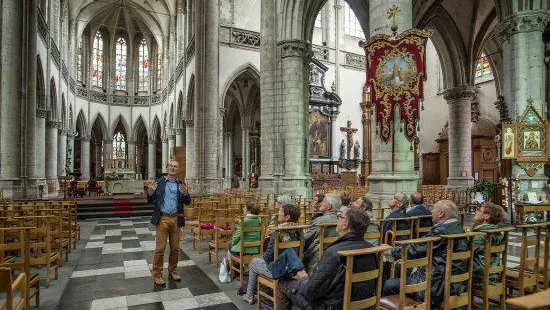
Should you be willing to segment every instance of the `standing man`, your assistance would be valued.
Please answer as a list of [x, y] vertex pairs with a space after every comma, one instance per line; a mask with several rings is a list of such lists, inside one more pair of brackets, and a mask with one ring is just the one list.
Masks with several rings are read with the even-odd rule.
[[155, 284], [163, 286], [166, 282], [162, 274], [164, 259], [164, 253], [166, 246], [167, 239], [169, 239], [170, 245], [169, 265], [168, 266], [169, 275], [173, 280], [180, 281], [181, 277], [177, 272], [177, 265], [179, 254], [180, 227], [185, 226], [185, 219], [183, 215], [183, 205], [192, 203], [188, 192], [189, 188], [180, 180], [177, 177], [179, 169], [179, 162], [171, 160], [168, 165], [168, 171], [167, 176], [158, 179], [148, 187], [147, 198], [148, 202], [155, 202], [155, 208], [152, 216], [151, 223], [156, 226], [156, 246], [153, 257], [153, 276]]

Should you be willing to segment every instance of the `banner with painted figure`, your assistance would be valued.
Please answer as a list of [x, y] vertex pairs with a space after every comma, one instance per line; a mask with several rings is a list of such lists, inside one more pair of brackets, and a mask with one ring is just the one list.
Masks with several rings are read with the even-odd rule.
[[375, 109], [377, 126], [379, 126], [379, 133], [382, 140], [387, 143], [392, 135], [392, 127], [395, 115], [395, 109], [399, 108], [400, 119], [404, 124], [404, 132], [407, 139], [413, 142], [416, 135], [416, 125], [419, 118], [419, 104], [423, 94], [423, 83], [425, 76], [425, 52], [427, 39], [434, 31], [428, 30], [409, 29], [394, 37], [383, 34], [373, 36], [363, 44], [366, 56], [367, 83], [371, 90], [371, 99]]

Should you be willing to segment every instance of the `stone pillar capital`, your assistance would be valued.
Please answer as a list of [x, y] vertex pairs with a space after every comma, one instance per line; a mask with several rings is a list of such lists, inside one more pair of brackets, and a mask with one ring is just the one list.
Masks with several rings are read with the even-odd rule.
[[113, 141], [110, 139], [106, 139], [102, 141], [104, 142], [102, 143], [107, 144], [112, 144]]
[[193, 119], [188, 119], [184, 121], [185, 126], [188, 127], [192, 127], [194, 126], [194, 122]]
[[180, 135], [184, 133], [184, 129], [182, 128], [176, 128], [175, 130], [175, 134], [178, 135]]
[[550, 12], [546, 11], [522, 11], [524, 12], [517, 13], [510, 16], [498, 25], [498, 33], [502, 41], [507, 41], [513, 35], [524, 32], [543, 32], [546, 26], [550, 21]]
[[443, 96], [449, 105], [450, 104], [458, 100], [467, 100], [471, 101], [475, 99], [477, 91], [476, 87], [474, 86], [461, 86], [449, 89], [443, 91]]
[[133, 145], [137, 144], [136, 143], [136, 141], [134, 140], [127, 140], [127, 143]]
[[47, 117], [47, 113], [48, 111], [44, 109], [37, 108], [36, 111], [36, 117], [45, 119]]
[[169, 134], [168, 137], [169, 140], [174, 140], [176, 137], [176, 135], [174, 134]]
[[61, 123], [57, 121], [47, 121], [46, 124], [47, 127], [50, 128], [60, 128]]
[[72, 139], [76, 137], [76, 133], [74, 132], [72, 132], [68, 131], [67, 133], [67, 137]]
[[301, 40], [285, 40], [277, 43], [277, 45], [281, 47], [281, 58], [294, 57], [298, 57], [306, 59], [312, 58], [313, 54], [311, 45], [309, 42]]
[[233, 132], [225, 132], [224, 131], [223, 136], [229, 138], [233, 136]]
[[164, 137], [162, 138], [161, 139], [162, 143], [165, 144], [163, 143], [168, 143], [168, 138]]
[[148, 139], [148, 144], [152, 145], [156, 144], [156, 140], [154, 139]]
[[66, 129], [58, 128], [58, 135], [62, 135], [67, 136], [68, 130]]
[[91, 136], [89, 135], [84, 135], [86, 136], [81, 136], [80, 139], [82, 142], [90, 142], [91, 140]]

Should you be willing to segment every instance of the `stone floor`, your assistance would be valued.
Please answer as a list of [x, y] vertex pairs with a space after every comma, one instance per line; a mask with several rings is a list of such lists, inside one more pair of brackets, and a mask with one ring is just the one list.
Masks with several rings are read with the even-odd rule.
[[[218, 266], [213, 263], [208, 263], [208, 253], [199, 254], [191, 248], [191, 243], [189, 239], [181, 241], [178, 269], [183, 278], [181, 282], [169, 281], [165, 287], [159, 287], [153, 284], [151, 273], [152, 255], [155, 245], [155, 228], [149, 224], [149, 217], [103, 219], [91, 221], [81, 221], [82, 238], [74, 251], [69, 255], [69, 261], [60, 270], [60, 280], [53, 280], [50, 288], [44, 288], [44, 271], [40, 270], [42, 282], [41, 295], [41, 309], [92, 309], [96, 310], [107, 309], [255, 309], [257, 305], [249, 306], [236, 294], [239, 284], [238, 279], [226, 284], [218, 282]], [[519, 233], [512, 233], [510, 244], [509, 266], [518, 263], [521, 244], [521, 237]], [[169, 256], [165, 254], [165, 268]]]

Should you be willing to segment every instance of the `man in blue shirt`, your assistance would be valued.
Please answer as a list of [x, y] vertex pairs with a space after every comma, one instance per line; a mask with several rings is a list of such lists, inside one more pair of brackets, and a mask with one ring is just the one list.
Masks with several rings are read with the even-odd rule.
[[166, 282], [162, 274], [164, 259], [164, 253], [167, 241], [169, 238], [170, 246], [169, 264], [168, 267], [169, 275], [173, 280], [180, 281], [181, 277], [177, 271], [177, 265], [179, 254], [180, 227], [185, 226], [185, 219], [183, 215], [183, 205], [192, 203], [188, 192], [189, 188], [182, 181], [178, 180], [177, 176], [179, 169], [179, 163], [173, 160], [168, 163], [168, 175], [157, 180], [148, 187], [147, 198], [148, 202], [155, 202], [155, 208], [152, 216], [151, 223], [156, 226], [156, 246], [153, 257], [153, 274], [154, 282], [158, 285], [164, 285]]
[[[423, 195], [419, 192], [414, 192], [410, 197], [409, 202], [412, 207], [406, 214], [411, 217], [420, 216], [432, 215], [430, 211], [425, 207], [423, 199]], [[432, 217], [425, 217], [427, 218], [422, 218], [420, 223], [420, 227], [432, 227]], [[418, 236], [422, 237], [427, 233], [423, 233]]]

